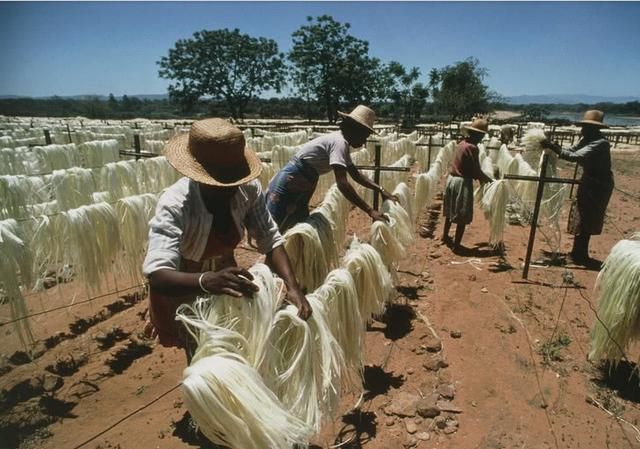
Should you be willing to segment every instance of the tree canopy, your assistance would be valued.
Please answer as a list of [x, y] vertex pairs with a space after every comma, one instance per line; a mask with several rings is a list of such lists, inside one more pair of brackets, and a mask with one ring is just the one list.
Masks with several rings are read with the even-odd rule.
[[445, 67], [431, 70], [429, 84], [431, 88], [436, 113], [449, 115], [453, 119], [468, 119], [475, 115], [489, 112], [490, 102], [496, 95], [489, 91], [488, 86], [483, 83], [484, 78], [488, 75], [488, 71], [481, 67], [478, 59], [472, 57]]
[[291, 79], [298, 93], [308, 102], [317, 101], [323, 104], [329, 122], [335, 122], [337, 118], [337, 111], [341, 105], [349, 107], [359, 103], [369, 103], [379, 95], [380, 88], [379, 83], [381, 71], [381, 62], [376, 58], [369, 57], [369, 43], [349, 35], [350, 24], [337, 22], [331, 16], [323, 15], [314, 20], [312, 17], [307, 17], [307, 24], [301, 27], [292, 34], [293, 45], [288, 57], [291, 63]]
[[175, 81], [169, 87], [169, 96], [186, 110], [191, 109], [202, 96], [225, 100], [234, 118], [242, 118], [247, 103], [265, 90], [272, 89], [279, 92], [285, 80], [286, 74], [283, 55], [279, 53], [277, 43], [273, 40], [262, 37], [254, 38], [237, 30], [220, 29], [212, 31], [204, 30], [194, 33], [193, 38], [178, 40], [173, 48], [169, 49], [169, 53], [158, 61], [160, 77]]
[[429, 92], [428, 88], [419, 82], [421, 72], [416, 66], [408, 70], [398, 62], [392, 61], [384, 69], [384, 77], [381, 83], [384, 90], [383, 98], [391, 100], [391, 107], [392, 113], [396, 121], [400, 123], [405, 127], [409, 127], [415, 125], [419, 119], [422, 112], [425, 107]]

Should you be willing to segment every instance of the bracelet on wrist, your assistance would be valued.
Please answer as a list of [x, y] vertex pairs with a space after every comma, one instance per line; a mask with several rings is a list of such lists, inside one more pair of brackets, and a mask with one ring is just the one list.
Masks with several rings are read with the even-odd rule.
[[202, 282], [205, 274], [204, 272], [202, 273], [201, 273], [198, 279], [198, 282], [200, 289], [204, 292], [208, 294], [209, 294], [213, 293], [211, 292], [205, 288]]

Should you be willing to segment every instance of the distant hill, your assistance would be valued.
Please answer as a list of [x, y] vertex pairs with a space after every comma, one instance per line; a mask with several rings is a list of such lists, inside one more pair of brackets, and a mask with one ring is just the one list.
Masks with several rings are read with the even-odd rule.
[[612, 103], [625, 103], [635, 101], [640, 101], [640, 97], [636, 96], [620, 96], [616, 97], [610, 96], [600, 96], [577, 94], [548, 94], [544, 95], [524, 95], [505, 97], [506, 103], [515, 105], [526, 104], [581, 104]]
[[[168, 99], [168, 94], [131, 94], [133, 95], [126, 94], [130, 98], [138, 98], [142, 100], [161, 100]], [[106, 101], [108, 99], [108, 95], [102, 95], [82, 94], [84, 95], [60, 96], [55, 96], [64, 99], [80, 100], [84, 100], [92, 98], [97, 98], [100, 100]], [[17, 99], [22, 98], [45, 99], [49, 99], [55, 97], [51, 96], [34, 97], [18, 95], [0, 95], [0, 99]], [[116, 100], [121, 100], [123, 96], [115, 96]]]

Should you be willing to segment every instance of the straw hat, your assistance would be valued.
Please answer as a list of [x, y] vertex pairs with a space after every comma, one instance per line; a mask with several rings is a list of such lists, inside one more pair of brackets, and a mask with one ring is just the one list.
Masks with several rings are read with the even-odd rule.
[[582, 120], [577, 122], [578, 125], [593, 125], [601, 128], [605, 128], [608, 126], [603, 123], [604, 112], [597, 110], [589, 110], [584, 113]]
[[466, 125], [463, 127], [467, 130], [473, 131], [485, 134], [489, 133], [488, 132], [488, 121], [484, 119], [480, 118], [477, 118], [472, 121], [470, 125]]
[[370, 130], [371, 132], [375, 132], [373, 127], [375, 119], [376, 119], [375, 112], [371, 109], [363, 105], [357, 105], [350, 114], [338, 111], [338, 114], [344, 118], [348, 118], [354, 121]]
[[191, 126], [189, 133], [174, 137], [164, 146], [164, 154], [171, 165], [182, 174], [200, 183], [222, 187], [229, 187], [241, 185], [259, 176], [263, 167], [257, 155], [251, 150], [245, 147], [245, 140], [242, 131], [225, 120], [217, 118], [212, 118], [194, 122]]

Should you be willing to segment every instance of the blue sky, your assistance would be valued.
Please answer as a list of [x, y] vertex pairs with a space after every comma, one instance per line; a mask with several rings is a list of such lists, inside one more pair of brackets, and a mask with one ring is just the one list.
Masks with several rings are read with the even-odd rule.
[[306, 16], [331, 15], [340, 22], [350, 22], [353, 36], [370, 42], [370, 54], [386, 62], [396, 60], [408, 67], [419, 66], [426, 81], [429, 71], [475, 55], [489, 72], [486, 84], [504, 96], [527, 94], [582, 94], [611, 96], [640, 95], [640, 2], [206, 2], [71, 2], [0, 2], [0, 95], [14, 94], [35, 96], [93, 94], [142, 94], [165, 93], [168, 81], [159, 78], [156, 63], [179, 38], [189, 38], [195, 31], [204, 29], [239, 28], [243, 33], [275, 39], [281, 51], [290, 50], [292, 32], [305, 23]]

